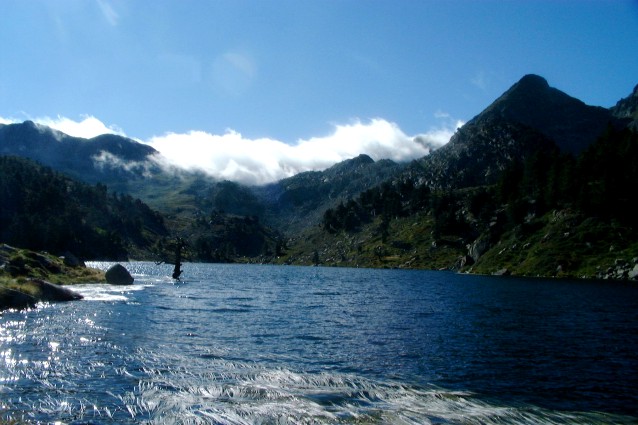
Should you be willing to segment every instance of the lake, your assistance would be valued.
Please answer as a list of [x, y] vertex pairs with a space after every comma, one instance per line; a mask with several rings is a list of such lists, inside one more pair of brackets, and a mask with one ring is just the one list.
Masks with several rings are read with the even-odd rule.
[[[37, 309], [22, 312], [10, 311], [0, 314], [0, 419], [44, 423], [97, 424], [126, 423], [235, 424], [304, 423], [437, 424], [638, 423], [638, 285], [587, 281], [564, 281], [461, 275], [447, 272], [243, 265], [185, 264], [182, 283], [171, 280], [171, 266], [140, 262], [124, 264], [136, 278], [133, 286], [83, 285], [76, 287], [86, 298], [79, 302], [39, 305]], [[110, 263], [91, 263], [106, 270]]]

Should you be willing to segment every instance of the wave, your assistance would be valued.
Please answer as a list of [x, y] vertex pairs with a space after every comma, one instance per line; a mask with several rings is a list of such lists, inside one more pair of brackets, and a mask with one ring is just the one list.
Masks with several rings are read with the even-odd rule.
[[148, 285], [130, 285], [124, 286], [105, 284], [84, 284], [82, 285], [74, 285], [73, 290], [83, 296], [85, 301], [97, 301], [108, 302], [129, 301], [130, 294], [136, 291], [142, 290]]
[[635, 423], [635, 419], [598, 413], [578, 412], [558, 412], [531, 406], [507, 406], [482, 400], [475, 394], [432, 387], [426, 388], [393, 381], [383, 382], [367, 379], [356, 375], [327, 373], [301, 373], [282, 368], [266, 368], [259, 365], [228, 361], [215, 357], [207, 357], [206, 373], [195, 373], [184, 368], [145, 368], [146, 378], [140, 381], [135, 391], [112, 396], [120, 401], [119, 409], [122, 415], [130, 414], [130, 420], [166, 424], [219, 424], [238, 425], [262, 423], [297, 424], [343, 424], [347, 423], [394, 424], [571, 424]]
[[436, 388], [426, 389], [413, 387], [398, 383], [382, 383], [365, 380], [354, 376], [343, 376], [328, 374], [306, 375], [284, 370], [273, 370], [246, 374], [239, 379], [224, 379], [214, 383], [208, 382], [190, 383], [174, 386], [168, 391], [157, 391], [161, 387], [151, 381], [143, 390], [144, 398], [152, 394], [153, 417], [161, 417], [163, 423], [205, 423], [236, 424], [273, 423], [331, 423], [470, 424], [523, 424], [610, 423], [630, 423], [621, 419], [593, 413], [563, 413], [547, 411], [532, 407], [510, 407], [494, 405], [479, 400], [469, 393], [448, 391]]

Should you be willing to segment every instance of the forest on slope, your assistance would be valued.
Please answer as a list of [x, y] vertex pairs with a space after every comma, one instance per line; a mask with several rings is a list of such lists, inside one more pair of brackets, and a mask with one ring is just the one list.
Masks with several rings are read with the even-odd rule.
[[[161, 168], [154, 152], [139, 146], [134, 140], [117, 136], [77, 140], [32, 123], [0, 125], [0, 243], [60, 254], [69, 250], [83, 259], [145, 259], [171, 262], [176, 237], [187, 242], [185, 256], [189, 261], [242, 262], [449, 269], [487, 273], [625, 278], [638, 275], [635, 220], [633, 216], [632, 186], [638, 179], [636, 171], [636, 111], [638, 103], [638, 89], [611, 109], [590, 106], [552, 87], [541, 76], [527, 75], [456, 132], [447, 145], [411, 163], [376, 162], [364, 154], [320, 171], [305, 172], [266, 186], [251, 187], [232, 182], [215, 181], [203, 173]], [[44, 155], [61, 143], [64, 153], [81, 144], [84, 148], [73, 155]], [[104, 157], [118, 159], [105, 168]], [[36, 159], [41, 165], [20, 157]]]
[[157, 239], [168, 235], [168, 230], [162, 216], [142, 202], [126, 194], [110, 193], [105, 185], [99, 183], [94, 186], [79, 182], [26, 159], [0, 155], [0, 242], [37, 251], [47, 251], [60, 255], [68, 251], [83, 259], [106, 259], [119, 260], [138, 255], [147, 256]]
[[284, 261], [302, 264], [327, 264], [372, 267], [407, 267], [440, 268], [489, 273], [554, 276], [629, 277], [638, 255], [638, 228], [635, 217], [633, 188], [638, 180], [638, 134], [629, 128], [619, 129], [609, 126], [605, 134], [577, 157], [545, 146], [523, 160], [511, 162], [495, 184], [446, 189], [432, 189], [405, 177], [362, 192], [359, 196], [325, 211], [321, 228], [300, 239]]

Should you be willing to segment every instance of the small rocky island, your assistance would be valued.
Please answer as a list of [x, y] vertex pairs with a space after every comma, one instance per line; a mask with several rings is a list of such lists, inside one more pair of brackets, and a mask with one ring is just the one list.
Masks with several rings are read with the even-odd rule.
[[39, 302], [52, 302], [69, 301], [81, 299], [81, 295], [62, 285], [69, 285], [81, 283], [107, 283], [105, 273], [100, 270], [89, 268], [72, 254], [68, 253], [62, 257], [58, 257], [42, 252], [37, 252], [17, 248], [4, 244], [0, 248], [0, 310], [32, 308]]

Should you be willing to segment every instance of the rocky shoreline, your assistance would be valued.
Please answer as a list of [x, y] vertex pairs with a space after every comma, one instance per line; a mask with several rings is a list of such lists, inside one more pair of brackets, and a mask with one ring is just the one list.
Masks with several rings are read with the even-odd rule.
[[68, 254], [63, 257], [58, 257], [42, 252], [35, 252], [17, 248], [4, 244], [0, 248], [0, 310], [33, 308], [39, 302], [58, 302], [78, 300], [82, 299], [81, 295], [62, 285], [69, 285], [81, 283], [106, 283], [105, 273], [99, 270], [88, 268], [72, 254]]

